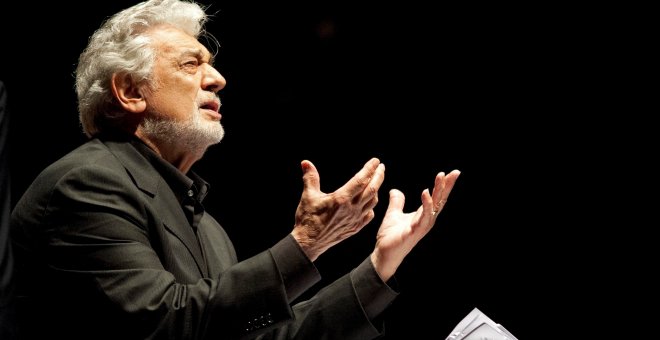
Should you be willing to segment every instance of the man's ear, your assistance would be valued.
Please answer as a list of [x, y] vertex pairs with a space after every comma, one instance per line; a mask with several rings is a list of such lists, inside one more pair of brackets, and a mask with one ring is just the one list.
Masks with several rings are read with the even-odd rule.
[[113, 94], [121, 107], [127, 111], [134, 113], [140, 113], [146, 110], [146, 102], [139, 89], [133, 82], [130, 75], [116, 73], [112, 75], [111, 84]]

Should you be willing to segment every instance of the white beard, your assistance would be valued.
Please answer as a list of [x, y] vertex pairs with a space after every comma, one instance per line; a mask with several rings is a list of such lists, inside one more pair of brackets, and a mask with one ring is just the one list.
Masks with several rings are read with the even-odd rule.
[[224, 138], [224, 129], [220, 122], [203, 120], [200, 110], [195, 107], [191, 119], [184, 121], [165, 119], [161, 116], [157, 116], [151, 115], [144, 120], [142, 128], [142, 132], [147, 136], [152, 139], [158, 140], [173, 145], [182, 145], [192, 151], [197, 150], [205, 150], [211, 145], [219, 143]]

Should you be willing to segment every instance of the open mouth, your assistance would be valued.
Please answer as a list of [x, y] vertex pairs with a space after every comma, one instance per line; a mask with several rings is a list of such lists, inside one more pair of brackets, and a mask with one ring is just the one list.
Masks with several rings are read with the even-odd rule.
[[220, 107], [220, 103], [217, 101], [207, 101], [209, 102], [205, 102], [200, 105], [200, 108], [203, 109], [211, 110], [217, 112], [219, 112], [218, 111]]

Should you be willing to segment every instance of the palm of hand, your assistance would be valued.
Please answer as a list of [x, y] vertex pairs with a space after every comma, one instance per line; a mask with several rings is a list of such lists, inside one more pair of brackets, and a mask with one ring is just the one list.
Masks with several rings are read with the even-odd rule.
[[436, 176], [432, 195], [427, 188], [422, 193], [421, 198], [422, 204], [416, 211], [409, 213], [403, 213], [405, 195], [398, 190], [394, 189], [390, 191], [390, 200], [389, 205], [377, 234], [376, 248], [372, 254], [372, 261], [381, 278], [387, 280], [396, 270], [405, 257], [430, 230], [434, 225], [438, 215], [443, 208], [460, 173], [457, 169], [446, 175], [442, 172]]
[[[390, 253], [394, 256], [401, 257], [405, 257], [424, 236], [430, 231], [433, 221], [424, 220], [423, 215], [422, 206], [414, 212], [406, 213], [399, 209], [389, 209], [385, 215], [377, 234], [377, 242], [376, 247], [386, 253]], [[403, 195], [400, 191], [398, 194]]]

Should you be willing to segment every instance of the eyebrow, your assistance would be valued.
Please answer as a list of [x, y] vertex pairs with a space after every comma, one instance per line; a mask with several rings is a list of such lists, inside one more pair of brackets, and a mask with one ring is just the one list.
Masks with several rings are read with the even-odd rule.
[[213, 65], [215, 59], [213, 55], [208, 52], [201, 49], [187, 49], [180, 53], [180, 57], [193, 56], [201, 60], [206, 60], [204, 59], [208, 57], [208, 64]]

